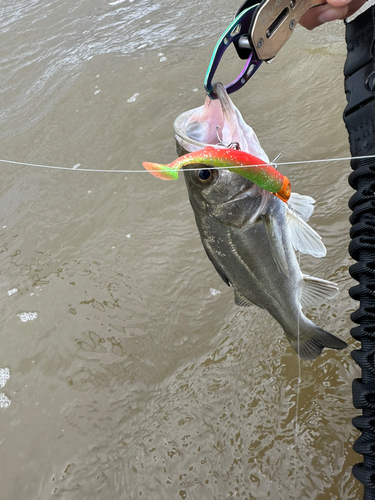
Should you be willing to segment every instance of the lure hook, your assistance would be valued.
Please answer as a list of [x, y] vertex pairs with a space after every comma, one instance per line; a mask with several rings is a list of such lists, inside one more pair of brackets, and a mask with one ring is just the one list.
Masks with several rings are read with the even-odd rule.
[[228, 149], [240, 150], [240, 144], [237, 142], [232, 142], [228, 144], [225, 144], [219, 135], [219, 129], [221, 129], [221, 127], [217, 125], [216, 128], [216, 133], [218, 141], [218, 145], [220, 145]]

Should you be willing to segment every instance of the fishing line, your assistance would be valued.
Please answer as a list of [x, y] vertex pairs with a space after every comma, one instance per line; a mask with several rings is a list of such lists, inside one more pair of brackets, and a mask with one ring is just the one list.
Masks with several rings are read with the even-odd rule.
[[[298, 315], [297, 322], [297, 366], [298, 372], [296, 394], [296, 403], [294, 423], [294, 465], [295, 473], [293, 474], [294, 480], [294, 500], [297, 500], [298, 496], [297, 490], [296, 479], [299, 473], [300, 469], [298, 465], [299, 437], [299, 409], [300, 391], [302, 379], [301, 374], [300, 344], [300, 315]], [[299, 269], [301, 264], [301, 252], [299, 248], [296, 253]], [[300, 226], [300, 218], [296, 213], [294, 209], [288, 209], [295, 213], [297, 220]], [[298, 237], [300, 245], [301, 246], [300, 234], [298, 232]], [[291, 222], [287, 221], [287, 225]]]
[[[299, 401], [300, 395], [301, 373], [300, 346], [300, 315], [298, 315], [297, 326], [297, 354], [298, 376], [297, 383], [296, 400], [295, 423], [295, 450], [296, 464], [298, 464], [299, 438], [299, 420], [298, 422], [299, 414]], [[298, 264], [300, 269], [300, 250], [298, 250]], [[295, 486], [295, 492], [297, 495], [297, 489]], [[298, 471], [298, 467], [297, 469], [296, 473]], [[297, 476], [297, 474], [294, 475]]]
[[[143, 170], [109, 169], [100, 169], [69, 167], [58, 166], [38, 164], [2, 159], [0, 159], [0, 163], [5, 163], [14, 165], [48, 169], [81, 172], [111, 173], [120, 173], [124, 174], [137, 173], [159, 173], [159, 171], [154, 171], [142, 169]], [[375, 155], [369, 155], [365, 156], [344, 157], [336, 158], [328, 158], [322, 159], [304, 160], [284, 162], [273, 162], [265, 163], [275, 167], [287, 165], [298, 165], [320, 163], [347, 161], [362, 159], [368, 159], [375, 158]], [[246, 166], [245, 164], [242, 168], [251, 167], [264, 166], [264, 163]], [[201, 166], [196, 168], [189, 168], [190, 171], [197, 171], [202, 170]], [[238, 167], [234, 166], [229, 166], [224, 168], [228, 170]]]

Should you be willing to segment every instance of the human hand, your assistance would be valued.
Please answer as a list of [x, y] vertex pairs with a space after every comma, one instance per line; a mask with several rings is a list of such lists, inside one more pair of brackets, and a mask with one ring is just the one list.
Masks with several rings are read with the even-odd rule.
[[316, 6], [308, 10], [300, 19], [299, 24], [310, 30], [327, 22], [340, 19], [344, 19], [352, 15], [363, 6], [366, 0], [327, 0], [326, 4]]

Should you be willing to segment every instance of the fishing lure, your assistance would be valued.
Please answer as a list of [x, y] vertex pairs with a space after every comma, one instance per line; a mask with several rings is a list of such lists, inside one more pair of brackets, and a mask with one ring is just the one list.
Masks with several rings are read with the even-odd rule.
[[228, 168], [262, 188], [272, 193], [286, 203], [291, 195], [291, 186], [287, 177], [283, 175], [271, 165], [252, 155], [244, 151], [227, 148], [216, 148], [209, 146], [198, 151], [187, 154], [178, 158], [170, 164], [166, 165], [147, 162], [143, 162], [143, 167], [156, 177], [165, 180], [176, 180], [178, 177], [178, 170], [185, 166], [195, 164], [202, 164], [208, 167], [223, 168]]

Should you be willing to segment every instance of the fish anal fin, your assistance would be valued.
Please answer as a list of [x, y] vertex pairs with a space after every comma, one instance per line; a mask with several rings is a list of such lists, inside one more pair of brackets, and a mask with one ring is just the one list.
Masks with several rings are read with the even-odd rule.
[[325, 300], [330, 299], [337, 295], [339, 291], [337, 284], [326, 280], [306, 275], [303, 275], [303, 278], [301, 290], [301, 296], [300, 300], [302, 308], [307, 308], [318, 304]]
[[243, 295], [237, 290], [234, 290], [234, 294], [235, 304], [242, 307], [250, 307], [254, 305], [254, 304]]
[[326, 249], [318, 233], [315, 231], [295, 212], [287, 210], [287, 224], [291, 238], [292, 244], [295, 250], [299, 251], [302, 253], [311, 255], [318, 258], [326, 256]]

